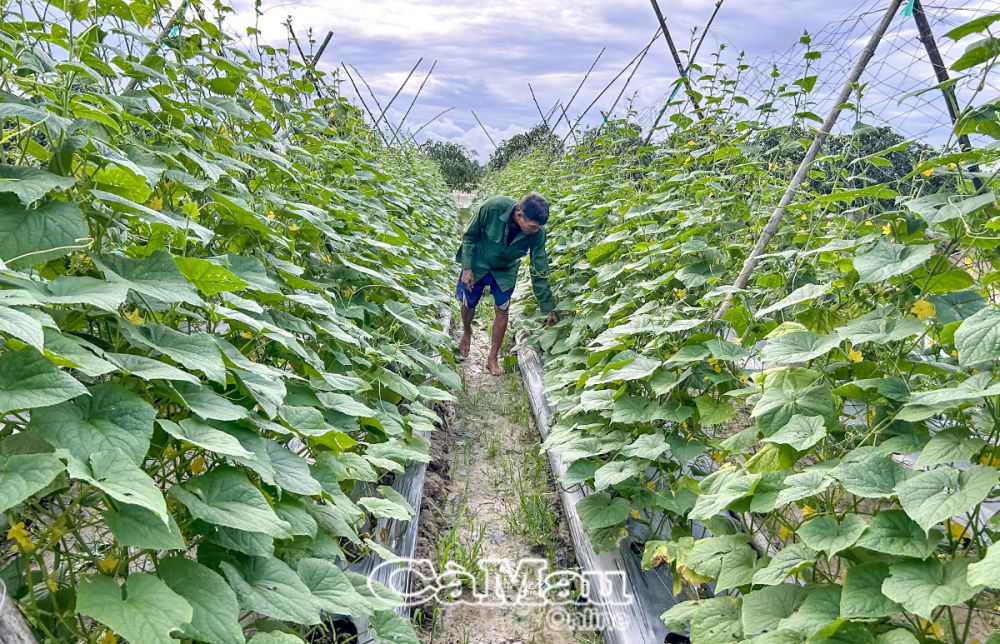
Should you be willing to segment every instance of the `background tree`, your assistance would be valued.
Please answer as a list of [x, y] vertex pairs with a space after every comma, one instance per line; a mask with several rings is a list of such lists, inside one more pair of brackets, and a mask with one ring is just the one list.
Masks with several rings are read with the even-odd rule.
[[486, 165], [487, 170], [496, 171], [502, 169], [513, 159], [533, 148], [540, 145], [546, 145], [556, 152], [561, 153], [564, 147], [559, 139], [544, 123], [535, 126], [526, 132], [520, 133], [500, 143]]
[[420, 145], [421, 151], [438, 164], [446, 182], [450, 188], [460, 190], [471, 190], [477, 185], [482, 175], [483, 168], [473, 159], [475, 152], [453, 142], [429, 140]]

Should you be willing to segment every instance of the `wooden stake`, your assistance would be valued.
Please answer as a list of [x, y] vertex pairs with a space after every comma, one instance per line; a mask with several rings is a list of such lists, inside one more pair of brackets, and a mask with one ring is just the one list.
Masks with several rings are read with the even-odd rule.
[[685, 86], [690, 96], [695, 112], [702, 121], [705, 117], [695, 96], [684, 66], [681, 61], [678, 51], [670, 34], [664, 17], [661, 11], [657, 0], [650, 0], [671, 53], [678, 71]]
[[474, 111], [470, 110], [475, 119], [481, 128], [487, 136], [493, 145], [495, 149], [498, 147], [494, 140], [492, 138], [488, 131]]
[[[348, 68], [348, 66], [341, 63], [353, 87], [365, 110], [373, 121], [374, 122], [375, 117], [373, 113], [369, 108], [358, 88]], [[384, 141], [384, 136], [380, 129], [376, 126], [376, 129], [380, 136]]]
[[[957, 124], [961, 111], [953, 89], [949, 82], [950, 78], [947, 70], [939, 51], [930, 25], [921, 4], [920, 0], [914, 0], [913, 11], [913, 17], [918, 28], [920, 38], [924, 45], [933, 68], [945, 101], [953, 127]], [[973, 174], [972, 181], [977, 192], [981, 191], [983, 187], [982, 180], [977, 175], [980, 171], [978, 165], [974, 165], [969, 168]], [[969, 137], [965, 134], [958, 134], [959, 148], [964, 152], [970, 151], [972, 147]]]
[[423, 81], [421, 83], [402, 119], [397, 129], [397, 133], [398, 135], [416, 102], [426, 83], [430, 77], [438, 61], [435, 60], [429, 70]]
[[[685, 68], [684, 77], [689, 73], [695, 63], [696, 58], [708, 32], [716, 17], [722, 5], [724, 0], [717, 0], [714, 10], [709, 19], [696, 45], [688, 59], [688, 63]], [[669, 100], [664, 103], [653, 122], [641, 147], [648, 146], [655, 131], [666, 111], [670, 102]]]
[[[805, 178], [809, 169], [829, 135], [846, 103], [850, 98], [855, 86], [874, 54], [878, 45], [899, 8], [902, 0], [890, 0], [888, 9], [872, 35], [844, 84], [833, 107], [829, 112], [807, 151], [789, 185], [745, 262], [733, 286], [737, 290], [744, 289], [764, 250], [777, 231], [788, 207]], [[724, 315], [733, 300], [731, 292], [721, 304], [714, 317], [718, 319]]]
[[2, 582], [0, 582], [0, 644], [37, 644], [35, 639], [22, 616], [17, 606], [9, 596]]
[[529, 81], [528, 85], [531, 96], [538, 112], [547, 130], [552, 131], [545, 116], [541, 109], [534, 92]]
[[[392, 105], [403, 89], [407, 84], [419, 65], [422, 63], [423, 58], [421, 57], [410, 71], [406, 78], [382, 111], [379, 118], [379, 122]], [[390, 132], [392, 129], [390, 126]]]
[[[383, 109], [382, 106], [377, 97], [374, 93], [371, 87], [367, 82], [365, 78], [356, 66], [352, 65], [352, 68], [366, 88], [377, 107], [382, 113]], [[390, 132], [393, 136], [393, 143], [398, 142], [394, 132], [390, 126]], [[377, 118], [372, 114], [373, 121]]]
[[327, 46], [331, 40], [334, 34], [333, 30], [327, 32], [327, 34], [317, 52], [312, 58], [309, 67], [315, 68], [318, 62], [321, 58]]
[[414, 132], [410, 136], [411, 140], [415, 141], [415, 136], [426, 127], [448, 112], [452, 111], [455, 107], [449, 107], [436, 115], [430, 119], [422, 125]]

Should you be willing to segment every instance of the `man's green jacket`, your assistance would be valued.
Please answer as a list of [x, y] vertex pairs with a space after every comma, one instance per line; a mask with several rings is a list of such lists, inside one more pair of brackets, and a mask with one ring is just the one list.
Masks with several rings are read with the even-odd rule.
[[518, 225], [513, 221], [513, 211], [518, 202], [510, 197], [496, 196], [486, 200], [473, 217], [463, 236], [463, 241], [456, 255], [456, 261], [460, 262], [463, 269], [472, 268], [475, 282], [491, 272], [500, 287], [504, 291], [514, 289], [521, 258], [530, 251], [530, 273], [532, 288], [543, 313], [550, 313], [556, 307], [549, 283], [549, 267], [545, 249], [546, 231], [543, 225], [536, 233], [529, 235], [519, 231], [508, 246], [510, 226]]

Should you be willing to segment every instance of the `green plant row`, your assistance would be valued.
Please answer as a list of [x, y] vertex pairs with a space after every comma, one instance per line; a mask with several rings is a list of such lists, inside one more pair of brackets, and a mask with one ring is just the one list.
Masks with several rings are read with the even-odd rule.
[[174, 9], [157, 0], [3, 3], [0, 31], [0, 531], [0, 580], [40, 642], [245, 642], [290, 642], [334, 636], [331, 615], [369, 619], [376, 641], [416, 642], [411, 626], [392, 611], [399, 598], [345, 568], [375, 548], [371, 528], [379, 517], [410, 519], [415, 510], [387, 484], [411, 461], [429, 460], [426, 440], [416, 432], [432, 430], [437, 414], [419, 401], [450, 399], [446, 389], [460, 386], [446, 336], [436, 324], [440, 307], [448, 305], [449, 251], [458, 216], [438, 169], [412, 149], [386, 151], [331, 81], [282, 50], [256, 42], [257, 29], [249, 29], [249, 53], [221, 28], [229, 7], [185, 2], [183, 18], [157, 43], [153, 38]]
[[[609, 122], [563, 156], [538, 149], [485, 178], [484, 193], [542, 192], [554, 206], [550, 229], [553, 282], [563, 321], [534, 333], [546, 356], [546, 385], [559, 417], [545, 445], [570, 465], [561, 485], [586, 483], [595, 490], [576, 508], [597, 550], [613, 550], [630, 534], [644, 544], [643, 566], [670, 566], [681, 602], [662, 616], [670, 630], [689, 630], [692, 642], [999, 642], [1000, 547], [993, 546], [1000, 531], [1000, 356], [998, 160], [997, 100], [969, 106], [955, 130], [979, 136], [983, 146], [966, 152], [917, 144], [863, 122], [864, 88], [859, 87], [838, 133], [812, 170], [745, 290], [731, 287], [811, 139], [810, 124], [815, 128], [815, 76], [786, 79], [777, 70], [766, 101], [754, 109], [738, 91], [746, 65], [706, 67], [695, 76], [707, 117], [697, 123], [678, 110], [661, 142], [642, 148], [643, 133], [628, 119]], [[1000, 15], [991, 15], [953, 30], [947, 37], [972, 43], [951, 69], [975, 82], [997, 72], [998, 39], [992, 34]], [[771, 122], [782, 101], [795, 105], [793, 122]], [[733, 303], [719, 320], [715, 314], [727, 296]], [[804, 36], [807, 61], [820, 57]], [[972, 171], [982, 174], [982, 190], [969, 181]]]

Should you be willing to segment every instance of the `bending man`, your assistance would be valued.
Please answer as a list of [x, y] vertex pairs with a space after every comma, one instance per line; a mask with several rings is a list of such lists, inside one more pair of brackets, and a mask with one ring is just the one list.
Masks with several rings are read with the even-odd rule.
[[487, 364], [489, 371], [496, 376], [504, 373], [497, 358], [508, 324], [509, 305], [514, 291], [521, 258], [530, 252], [530, 274], [532, 287], [542, 313], [547, 314], [547, 323], [553, 326], [558, 320], [548, 278], [549, 268], [544, 245], [546, 236], [544, 227], [549, 217], [549, 207], [545, 199], [537, 194], [529, 194], [519, 202], [509, 197], [497, 196], [487, 199], [481, 206], [470, 222], [455, 258], [462, 267], [455, 293], [462, 307], [463, 333], [459, 348], [462, 355], [467, 357], [470, 347], [473, 321], [477, 304], [488, 285], [494, 301], [496, 315], [492, 333], [492, 342]]

